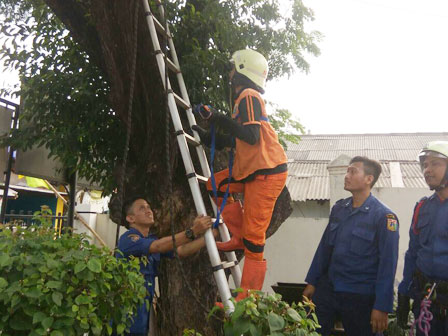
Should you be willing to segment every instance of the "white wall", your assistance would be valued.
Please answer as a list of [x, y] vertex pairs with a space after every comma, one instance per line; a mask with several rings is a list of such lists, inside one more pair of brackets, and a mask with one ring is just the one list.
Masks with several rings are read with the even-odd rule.
[[395, 281], [396, 287], [402, 279], [404, 263], [404, 256], [409, 244], [409, 231], [415, 204], [424, 196], [428, 196], [433, 193], [427, 188], [378, 188], [374, 188], [372, 194], [388, 206], [397, 216], [399, 220], [399, 232], [400, 236], [399, 249], [399, 257]]
[[[107, 246], [111, 249], [115, 248], [117, 224], [112, 221], [109, 217], [109, 214], [98, 214], [96, 224], [96, 231], [100, 237], [104, 240]], [[119, 238], [127, 230], [124, 226], [120, 226]], [[99, 244], [95, 238], [95, 242], [98, 246]]]
[[263, 291], [273, 292], [271, 286], [278, 282], [285, 282], [300, 283], [304, 282], [305, 277], [317, 246], [324, 230], [328, 222], [329, 208], [329, 202], [327, 201], [319, 205], [317, 201], [310, 201], [306, 202], [293, 202], [293, 212], [289, 218], [281, 225], [277, 232], [266, 241], [265, 252], [265, 257], [267, 260], [267, 271]]

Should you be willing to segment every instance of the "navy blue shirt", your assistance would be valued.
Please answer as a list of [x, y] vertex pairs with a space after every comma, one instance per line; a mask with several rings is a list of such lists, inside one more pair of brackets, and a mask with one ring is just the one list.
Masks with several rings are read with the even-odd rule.
[[[134, 228], [131, 228], [120, 237], [117, 248], [122, 252], [125, 258], [132, 256], [141, 258], [142, 257], [146, 257], [148, 262], [145, 264], [142, 260], [140, 263], [140, 272], [144, 275], [145, 281], [145, 285], [148, 291], [148, 296], [146, 297], [151, 305], [154, 294], [155, 279], [158, 274], [158, 267], [161, 257], [168, 257], [172, 258], [174, 252], [162, 253], [150, 253], [149, 248], [154, 241], [158, 239], [155, 235], [150, 235], [145, 238], [141, 232]], [[146, 333], [149, 325], [149, 308], [144, 304], [139, 307], [135, 316], [134, 317], [134, 322], [130, 329], [130, 333]], [[121, 254], [117, 253], [116, 257], [123, 257]]]
[[332, 208], [329, 222], [318, 247], [306, 278], [306, 282], [315, 286], [320, 278], [328, 273], [329, 278], [333, 285], [334, 291], [339, 292], [345, 292], [369, 295], [375, 295], [375, 302], [373, 308], [385, 312], [393, 312], [393, 288], [398, 256], [398, 247], [399, 237], [397, 217], [391, 210], [372, 195], [366, 199], [363, 205], [358, 208], [352, 208], [352, 197], [338, 201]]
[[437, 194], [435, 193], [428, 198], [424, 198], [416, 223], [411, 224], [409, 247], [405, 256], [405, 262], [403, 274], [403, 279], [399, 286], [398, 292], [406, 295], [410, 295], [410, 288], [414, 272], [417, 268], [429, 278], [436, 280], [443, 280], [448, 281], [448, 201], [441, 201]]

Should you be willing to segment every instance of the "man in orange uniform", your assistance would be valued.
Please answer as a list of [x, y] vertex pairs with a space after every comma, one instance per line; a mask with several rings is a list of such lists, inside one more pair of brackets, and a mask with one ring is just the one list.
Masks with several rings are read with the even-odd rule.
[[[268, 64], [264, 56], [253, 50], [247, 49], [234, 52], [231, 61], [233, 67], [230, 73], [232, 95], [236, 98], [233, 103], [233, 112], [231, 118], [217, 112], [208, 106], [200, 104], [195, 107], [195, 112], [215, 126], [221, 133], [215, 132], [215, 145], [218, 150], [226, 147], [235, 148], [235, 158], [233, 166], [229, 192], [244, 192], [244, 210], [239, 203], [229, 197], [223, 210], [222, 216], [232, 234], [231, 240], [225, 243], [219, 242], [217, 246], [219, 250], [228, 251], [243, 249], [246, 257], [240, 286], [245, 290], [237, 296], [237, 300], [247, 297], [247, 289], [261, 290], [264, 281], [266, 270], [266, 261], [263, 257], [265, 241], [265, 234], [270, 222], [276, 201], [285, 185], [287, 176], [287, 158], [275, 132], [269, 122], [264, 101], [261, 96], [264, 90], [268, 69]], [[219, 207], [226, 190], [229, 177], [229, 168], [215, 174]], [[195, 125], [193, 129], [198, 132], [202, 142], [206, 145], [210, 146], [212, 134]], [[209, 191], [213, 190], [210, 179], [207, 185]]]

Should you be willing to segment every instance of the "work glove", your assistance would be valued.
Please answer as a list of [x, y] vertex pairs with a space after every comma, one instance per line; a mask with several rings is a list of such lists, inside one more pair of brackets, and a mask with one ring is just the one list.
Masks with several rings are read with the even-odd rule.
[[193, 112], [195, 115], [199, 115], [202, 119], [207, 120], [209, 120], [211, 116], [212, 117], [214, 110], [210, 105], [205, 105], [201, 103], [193, 106]]
[[398, 293], [398, 302], [396, 310], [397, 322], [398, 326], [402, 328], [403, 329], [407, 329], [408, 327], [408, 318], [410, 310], [410, 298], [407, 296], [403, 294]]
[[202, 144], [207, 146], [208, 147], [212, 146], [211, 145], [211, 136], [210, 132], [207, 131], [197, 125], [193, 125], [191, 128], [198, 133], [199, 136]]

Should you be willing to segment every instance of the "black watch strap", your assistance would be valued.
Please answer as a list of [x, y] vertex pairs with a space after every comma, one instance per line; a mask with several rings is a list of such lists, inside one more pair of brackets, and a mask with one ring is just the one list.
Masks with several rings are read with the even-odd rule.
[[193, 240], [196, 238], [194, 233], [192, 229], [191, 228], [187, 228], [185, 231], [185, 234], [188, 239]]

